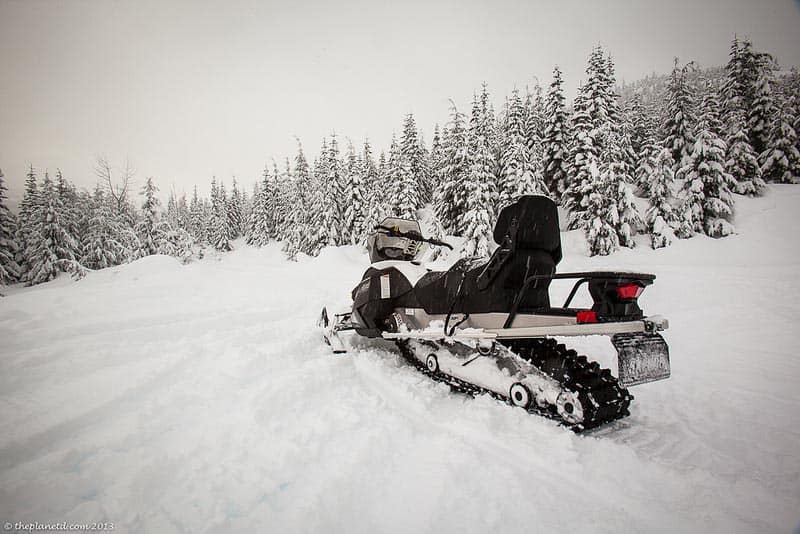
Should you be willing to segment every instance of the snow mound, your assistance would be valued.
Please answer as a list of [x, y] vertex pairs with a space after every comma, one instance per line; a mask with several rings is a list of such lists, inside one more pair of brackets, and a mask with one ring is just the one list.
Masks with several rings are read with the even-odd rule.
[[[580, 435], [487, 397], [470, 399], [424, 377], [402, 361], [390, 343], [358, 341], [347, 356], [332, 356], [314, 325], [322, 305], [345, 306], [369, 259], [359, 247], [328, 248], [318, 257], [289, 263], [275, 242], [259, 250], [243, 246], [231, 253], [184, 266], [169, 257], [149, 257], [123, 267], [92, 273], [83, 282], [18, 289], [0, 302], [0, 520], [13, 522], [113, 522], [120, 532], [319, 531], [440, 532], [568, 532], [790, 532], [800, 521], [800, 453], [797, 426], [800, 398], [796, 319], [800, 314], [798, 187], [774, 186], [763, 199], [737, 198], [736, 235], [719, 240], [697, 237], [657, 251], [642, 247], [603, 258], [586, 258], [578, 234], [563, 233], [566, 253], [560, 271], [618, 268], [656, 273], [658, 279], [640, 298], [646, 312], [668, 316], [673, 375], [669, 380], [635, 387], [631, 416], [592, 434]], [[603, 364], [613, 366], [613, 349], [605, 337], [567, 341]], [[555, 303], [570, 289], [553, 283]]]

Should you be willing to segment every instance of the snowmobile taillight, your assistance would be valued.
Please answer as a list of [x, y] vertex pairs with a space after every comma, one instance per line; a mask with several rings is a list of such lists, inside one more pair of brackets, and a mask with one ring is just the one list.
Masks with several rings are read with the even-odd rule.
[[615, 288], [620, 299], [635, 299], [640, 296], [644, 289], [643, 287], [637, 284], [633, 283], [622, 285]]
[[595, 311], [589, 310], [585, 310], [581, 311], [578, 311], [576, 318], [578, 324], [593, 323], [597, 323], [598, 321], [597, 315]]

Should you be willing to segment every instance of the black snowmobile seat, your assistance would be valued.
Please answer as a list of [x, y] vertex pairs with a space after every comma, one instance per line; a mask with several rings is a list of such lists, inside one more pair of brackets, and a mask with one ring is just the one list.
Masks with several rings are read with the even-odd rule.
[[[431, 273], [423, 277], [414, 287], [418, 301], [428, 313], [442, 314], [450, 311], [464, 313], [509, 312], [526, 277], [534, 275], [551, 275], [555, 273], [555, 267], [562, 257], [557, 209], [555, 203], [547, 197], [530, 195], [522, 197], [502, 210], [494, 229], [493, 238], [500, 246], [488, 261], [475, 264], [462, 260], [446, 272]], [[550, 280], [546, 279], [533, 283], [520, 303], [520, 310], [546, 307], [550, 306], [548, 291]]]

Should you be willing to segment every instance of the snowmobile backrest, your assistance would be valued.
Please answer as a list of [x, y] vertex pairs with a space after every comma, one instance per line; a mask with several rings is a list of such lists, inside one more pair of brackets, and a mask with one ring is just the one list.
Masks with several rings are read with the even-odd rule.
[[512, 236], [514, 242], [514, 248], [522, 250], [542, 250], [548, 252], [556, 264], [561, 260], [562, 256], [557, 208], [555, 203], [548, 197], [537, 195], [528, 195], [520, 197], [516, 202], [503, 208], [500, 213], [492, 235], [499, 246], [511, 229], [512, 220], [516, 218], [517, 222], [516, 236]]

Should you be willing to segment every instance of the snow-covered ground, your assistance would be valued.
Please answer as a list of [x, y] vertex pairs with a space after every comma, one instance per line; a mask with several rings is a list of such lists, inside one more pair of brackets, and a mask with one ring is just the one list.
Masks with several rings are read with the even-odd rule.
[[[321, 257], [297, 263], [285, 262], [276, 244], [260, 250], [242, 246], [233, 253], [184, 266], [165, 256], [91, 274], [77, 283], [62, 279], [34, 288], [12, 288], [0, 302], [0, 522], [113, 522], [118, 532], [160, 532], [792, 532], [800, 522], [800, 354], [797, 349], [800, 315], [799, 186], [775, 186], [761, 199], [737, 199], [737, 235], [717, 241], [700, 236], [656, 252], [643, 247], [606, 258], [586, 258], [579, 233], [563, 234], [566, 253], [560, 271], [616, 267], [657, 273], [658, 279], [640, 299], [646, 311], [668, 316], [673, 378], [633, 388], [632, 417], [585, 436], [487, 398], [473, 399], [454, 394], [405, 365], [391, 347], [359, 346], [348, 356], [332, 356], [313, 325], [323, 304], [347, 304], [348, 293], [367, 265], [367, 256], [354, 247], [326, 250]], [[613, 350], [605, 337], [572, 343], [607, 365], [613, 365]]]

